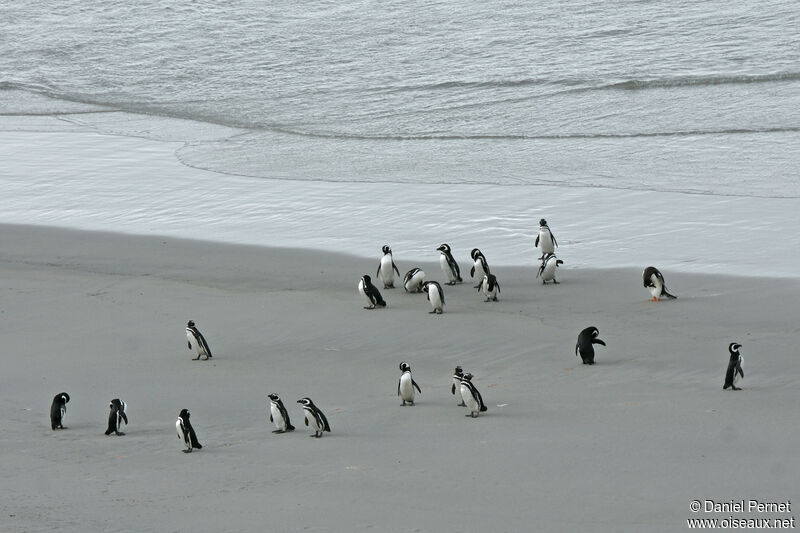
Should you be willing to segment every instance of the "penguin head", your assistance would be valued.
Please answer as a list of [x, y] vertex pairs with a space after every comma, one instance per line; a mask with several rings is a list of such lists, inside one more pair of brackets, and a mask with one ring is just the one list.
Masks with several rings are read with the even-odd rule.
[[424, 282], [421, 288], [422, 291], [426, 293], [428, 293], [428, 286], [429, 286], [431, 282], [429, 281], [425, 281], [427, 282]]
[[459, 376], [463, 376], [463, 371], [461, 366], [456, 366], [454, 371], [455, 375]]
[[187, 327], [194, 327], [195, 325], [194, 321], [193, 320], [189, 320], [187, 324]]
[[371, 283], [371, 278], [370, 276], [365, 274], [365, 275], [362, 276], [362, 281], [364, 282], [365, 286], [369, 286]]
[[591, 336], [593, 337], [597, 337], [599, 334], [599, 330], [595, 327], [593, 327], [591, 332]]
[[404, 361], [400, 363], [399, 367], [401, 371], [405, 372], [410, 370], [410, 366]]
[[297, 399], [297, 403], [303, 404], [305, 406], [309, 406], [313, 405], [313, 403], [310, 398], [306, 397], [303, 398], [298, 400]]
[[462, 379], [467, 381], [471, 381], [473, 374], [469, 373], [465, 373], [464, 375], [463, 373]]
[[382, 247], [382, 251], [384, 254], [388, 254], [392, 253], [392, 251], [389, 245], [387, 244]]
[[59, 394], [59, 396], [61, 400], [64, 404], [68, 403], [70, 401], [70, 397], [68, 393], [64, 392], [63, 392]]
[[450, 253], [451, 249], [449, 245], [445, 243], [443, 243], [436, 249], [439, 251], [445, 253]]
[[188, 409], [182, 409], [180, 412], [179, 417], [183, 419], [189, 419], [190, 415], [190, 413]]
[[540, 226], [545, 227], [547, 227], [547, 222], [546, 220], [542, 218], [539, 222]]
[[739, 349], [743, 346], [740, 344], [735, 342], [731, 342], [729, 346], [729, 353], [732, 355], [739, 355]]
[[274, 393], [270, 393], [269, 395], [268, 393], [268, 398], [273, 401], [277, 401], [279, 400], [279, 396], [278, 395]]
[[481, 254], [480, 250], [477, 248], [473, 248], [470, 253], [470, 257], [474, 260], [475, 260], [477, 256]]

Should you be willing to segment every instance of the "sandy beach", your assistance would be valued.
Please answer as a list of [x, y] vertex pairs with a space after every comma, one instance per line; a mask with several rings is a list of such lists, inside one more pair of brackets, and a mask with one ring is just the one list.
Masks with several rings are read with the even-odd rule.
[[[469, 282], [445, 289], [445, 314], [432, 316], [425, 296], [383, 289], [388, 308], [366, 312], [355, 288], [361, 274], [376, 272], [377, 260], [305, 250], [256, 247], [28, 226], [0, 225], [0, 263], [3, 366], [0, 376], [0, 530], [12, 532], [423, 531], [685, 531], [688, 519], [731, 515], [690, 512], [691, 500], [796, 501], [799, 460], [796, 451], [800, 405], [796, 355], [798, 279], [746, 278], [663, 272], [677, 300], [651, 304], [641, 284], [641, 269], [561, 269], [559, 286], [542, 286], [531, 267], [497, 267], [501, 301], [486, 304]], [[450, 393], [450, 377], [456, 364], [473, 373], [489, 409], [477, 419], [469, 419]], [[742, 392], [722, 391], [729, 341], [742, 342], [745, 377]], [[333, 432], [312, 440], [295, 400], [309, 395], [327, 415]], [[598, 347], [596, 366], [583, 366], [573, 352], [578, 331], [596, 325], [608, 347]], [[422, 390], [414, 407], [401, 407], [396, 394], [399, 361], [408, 361]], [[189, 408], [203, 450], [184, 455], [173, 425], [181, 408]], [[191, 318], [204, 333], [215, 355], [210, 361], [192, 361], [182, 329]], [[297, 431], [274, 436], [266, 395], [272, 391], [282, 396]], [[104, 437], [110, 399], [129, 402], [127, 436]], [[71, 395], [63, 431], [51, 431], [48, 416], [51, 398], [63, 390]], [[431, 279], [444, 280], [432, 249], [430, 264], [394, 258], [402, 272], [421, 265]], [[790, 518], [791, 513], [739, 514], [734, 516]]]

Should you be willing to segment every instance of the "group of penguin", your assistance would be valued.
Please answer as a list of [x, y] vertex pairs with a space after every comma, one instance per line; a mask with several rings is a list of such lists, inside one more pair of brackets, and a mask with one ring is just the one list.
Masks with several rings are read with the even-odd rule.
[[[545, 284], [551, 281], [558, 285], [555, 275], [557, 267], [564, 263], [554, 255], [558, 244], [545, 219], [541, 219], [535, 246], [542, 248], [541, 263], [536, 275]], [[425, 292], [432, 308], [431, 314], [442, 314], [445, 301], [443, 289], [437, 281], [426, 281], [424, 271], [416, 266], [408, 271], [402, 279], [405, 292]], [[487, 408], [480, 393], [472, 381], [473, 375], [456, 366], [451, 391], [469, 411], [468, 417], [476, 417]], [[469, 253], [473, 263], [469, 275], [479, 282], [473, 287], [483, 293], [487, 301], [497, 301], [500, 287], [496, 277], [491, 273], [486, 258], [477, 247]], [[594, 365], [594, 344], [607, 345], [599, 337], [599, 329], [591, 325], [579, 332], [575, 352], [585, 365]], [[312, 437], [319, 438], [331, 429], [326, 417], [308, 396], [296, 401], [303, 406], [305, 424], [314, 430]], [[741, 344], [733, 342], [729, 344], [729, 359], [723, 389], [741, 390], [736, 386], [744, 376], [742, 368]], [[650, 266], [643, 271], [643, 285], [651, 294], [651, 301], [658, 302], [661, 298], [676, 299], [667, 290], [663, 275], [657, 268]], [[191, 424], [189, 409], [181, 409], [175, 425], [186, 454], [202, 447]], [[276, 427], [273, 433], [291, 432], [296, 428], [291, 424], [288, 412], [278, 394], [270, 393], [268, 397], [270, 402], [269, 419]], [[398, 381], [397, 394], [402, 400], [402, 405], [414, 405], [415, 390], [421, 394], [421, 388], [413, 379], [410, 365], [404, 361], [399, 364], [401, 375]], [[189, 350], [198, 355], [193, 360], [213, 358], [208, 342], [193, 321], [189, 320], [185, 330]], [[400, 275], [389, 246], [384, 244], [376, 275], [387, 289], [394, 289], [394, 274]], [[436, 248], [440, 253], [440, 265], [450, 285], [463, 282], [459, 266], [453, 256], [450, 246], [445, 243]], [[125, 435], [120, 430], [122, 423], [128, 424], [127, 403], [117, 398], [111, 401], [106, 434]], [[386, 303], [368, 275], [363, 275], [357, 289], [367, 303], [366, 309], [386, 307]], [[52, 402], [50, 414], [52, 430], [65, 429], [63, 422], [70, 396], [67, 392], [56, 394]]]

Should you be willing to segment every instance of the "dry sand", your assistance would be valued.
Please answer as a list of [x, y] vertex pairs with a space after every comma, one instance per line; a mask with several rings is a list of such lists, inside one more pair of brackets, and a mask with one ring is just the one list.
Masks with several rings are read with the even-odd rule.
[[[641, 284], [641, 269], [559, 270], [561, 286], [542, 286], [529, 268], [496, 268], [502, 291], [499, 303], [485, 303], [469, 283], [446, 288], [445, 315], [430, 315], [425, 296], [384, 289], [387, 310], [365, 311], [355, 288], [361, 274], [374, 274], [378, 260], [300, 250], [235, 246], [183, 240], [8, 225], [0, 227], [0, 318], [3, 356], [0, 377], [0, 530], [6, 532], [439, 531], [686, 531], [686, 518], [712, 516], [688, 510], [692, 499], [798, 501], [800, 403], [797, 355], [799, 281], [664, 273], [669, 287], [680, 299], [654, 304]], [[490, 410], [471, 420], [450, 394], [450, 376], [457, 363], [472, 372]], [[728, 342], [742, 342], [745, 378], [741, 392], [722, 391]], [[589, 324], [597, 326], [608, 347], [598, 347], [596, 366], [583, 366], [574, 353], [576, 334]], [[296, 399], [310, 395], [328, 416], [333, 432], [312, 440]], [[415, 406], [403, 408], [395, 394], [401, 359], [409, 362], [422, 391]], [[272, 391], [283, 396], [297, 431], [272, 435], [266, 395]], [[173, 425], [181, 408], [189, 408], [203, 450], [184, 455]], [[215, 352], [211, 361], [191, 361], [182, 329], [193, 318]], [[104, 437], [109, 399], [127, 400], [130, 423], [123, 437]], [[51, 398], [62, 390], [72, 394], [63, 431], [50, 431], [48, 414]], [[415, 265], [396, 257], [401, 272], [421, 265], [432, 279], [443, 280], [434, 249], [429, 264]]]

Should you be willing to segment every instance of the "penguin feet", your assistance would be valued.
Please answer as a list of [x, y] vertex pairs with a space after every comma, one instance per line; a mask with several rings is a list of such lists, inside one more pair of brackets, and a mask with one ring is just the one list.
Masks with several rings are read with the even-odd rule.
[[436, 314], [437, 312], [436, 310], [432, 310], [432, 311], [427, 314]]
[[278, 434], [286, 432], [284, 431], [286, 430], [281, 430], [275, 429], [277, 430], [273, 430], [272, 433]]
[[190, 449], [185, 449], [181, 451], [184, 453], [190, 453], [193, 451]]
[[365, 309], [370, 310], [375, 308], [374, 304], [373, 306], [366, 306], [362, 308]]
[[459, 406], [466, 406], [466, 405], [462, 400], [462, 402], [457, 405]]
[[126, 434], [123, 432], [116, 432], [116, 436], [123, 436]]
[[553, 282], [555, 284], [560, 284], [560, 282], [559, 282], [554, 279]]

